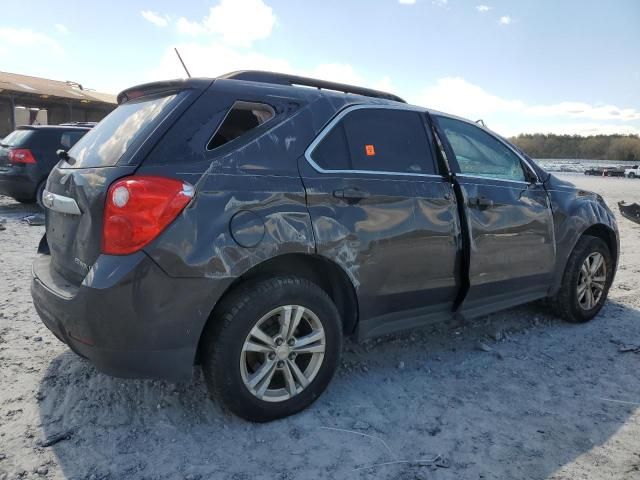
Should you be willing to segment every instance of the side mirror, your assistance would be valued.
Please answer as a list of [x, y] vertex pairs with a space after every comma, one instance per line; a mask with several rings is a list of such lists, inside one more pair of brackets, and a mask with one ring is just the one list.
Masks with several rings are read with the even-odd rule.
[[74, 161], [72, 157], [70, 157], [67, 151], [63, 149], [57, 149], [56, 153], [59, 159], [64, 161], [71, 165], [75, 162]]

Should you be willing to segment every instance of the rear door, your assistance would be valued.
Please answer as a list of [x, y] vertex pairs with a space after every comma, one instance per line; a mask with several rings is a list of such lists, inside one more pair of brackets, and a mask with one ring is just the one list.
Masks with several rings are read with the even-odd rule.
[[118, 178], [133, 174], [141, 160], [149, 150], [159, 134], [170, 125], [186, 106], [188, 92], [174, 92], [139, 97], [121, 105], [78, 141], [69, 151], [70, 161], [58, 163], [49, 176], [43, 200], [46, 207], [46, 236], [53, 266], [64, 278], [75, 284], [81, 283], [100, 253], [102, 237], [102, 219], [106, 193], [110, 184]]
[[435, 116], [439, 134], [445, 141], [448, 156], [463, 195], [470, 239], [469, 289], [461, 312], [473, 316], [546, 296], [555, 263], [555, 247], [552, 214], [546, 190], [526, 161], [500, 139], [472, 123], [444, 116]]
[[342, 111], [323, 131], [311, 145], [299, 163], [313, 225], [318, 253], [340, 264], [356, 286], [360, 309], [359, 335], [368, 336], [411, 327], [449, 315], [457, 287], [456, 264], [460, 243], [458, 217], [452, 187], [437, 171], [434, 152], [424, 114], [418, 111], [388, 106], [355, 106]]

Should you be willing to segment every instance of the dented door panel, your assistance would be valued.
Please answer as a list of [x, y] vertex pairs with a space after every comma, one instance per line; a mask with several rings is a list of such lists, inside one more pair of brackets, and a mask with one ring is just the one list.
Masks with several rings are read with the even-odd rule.
[[[394, 318], [387, 317], [396, 313], [401, 316], [411, 311], [439, 313], [446, 317], [450, 314], [458, 283], [457, 264], [461, 247], [460, 228], [455, 200], [451, 186], [440, 176], [418, 176], [370, 175], [354, 173], [334, 174], [318, 172], [302, 157], [299, 161], [301, 174], [306, 188], [308, 206], [312, 221], [318, 254], [337, 262], [348, 274], [356, 289], [360, 311], [359, 335], [368, 336], [379, 329], [398, 330], [392, 326]], [[334, 192], [354, 188], [368, 193], [363, 199], [346, 199], [335, 196]], [[392, 322], [383, 328], [382, 319]]]
[[[537, 286], [533, 277], [551, 275], [555, 262], [555, 248], [552, 217], [547, 195], [542, 185], [534, 185], [515, 182], [494, 181], [481, 179], [471, 180], [460, 179], [460, 183], [465, 195], [468, 216], [471, 228], [471, 262], [469, 274], [472, 289], [469, 300], [493, 293], [488, 289], [491, 284], [516, 278], [531, 279], [531, 286]], [[480, 206], [474, 200], [485, 197], [491, 201], [492, 205]]]

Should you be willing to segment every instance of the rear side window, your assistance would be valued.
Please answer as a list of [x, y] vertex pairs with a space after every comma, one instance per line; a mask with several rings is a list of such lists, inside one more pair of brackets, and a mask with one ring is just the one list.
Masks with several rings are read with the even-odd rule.
[[317, 164], [322, 168], [326, 170], [350, 170], [352, 167], [348, 144], [343, 124], [341, 121], [333, 128], [327, 134], [313, 151], [312, 157]]
[[417, 112], [392, 109], [363, 108], [352, 111], [345, 115], [320, 142], [311, 155], [314, 161], [322, 168], [328, 170], [352, 170], [394, 173], [425, 174], [434, 174], [436, 170], [432, 151], [421, 114]]
[[125, 103], [114, 110], [75, 144], [68, 154], [76, 161], [72, 165], [64, 164], [65, 168], [84, 168], [114, 166], [126, 151], [138, 138], [142, 138], [150, 133], [176, 102], [178, 94], [159, 97], [144, 97], [138, 100]]
[[266, 122], [274, 117], [275, 113], [272, 107], [266, 104], [237, 101], [231, 108], [207, 145], [207, 149], [211, 150], [219, 147], [241, 136]]

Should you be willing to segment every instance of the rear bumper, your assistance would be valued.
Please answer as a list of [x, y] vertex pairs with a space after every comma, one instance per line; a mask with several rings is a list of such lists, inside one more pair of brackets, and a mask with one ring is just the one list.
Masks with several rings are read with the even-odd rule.
[[17, 171], [10, 167], [0, 167], [0, 195], [5, 195], [16, 199], [27, 200], [34, 198], [38, 183], [27, 172]]
[[215, 301], [211, 281], [204, 279], [181, 279], [168, 277], [152, 260], [141, 252], [133, 255], [118, 257], [104, 255], [99, 257], [82, 284], [78, 286], [69, 285], [52, 267], [50, 255], [39, 255], [34, 262], [31, 291], [35, 307], [44, 324], [63, 342], [80, 355], [90, 360], [98, 370], [111, 375], [126, 378], [158, 378], [177, 381], [191, 378], [200, 335]]

